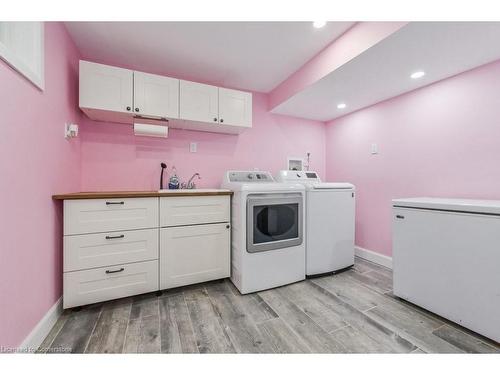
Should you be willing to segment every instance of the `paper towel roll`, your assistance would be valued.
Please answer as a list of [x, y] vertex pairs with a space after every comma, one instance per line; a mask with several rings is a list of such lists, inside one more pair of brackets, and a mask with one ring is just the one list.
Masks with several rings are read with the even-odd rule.
[[166, 126], [154, 125], [138, 123], [134, 123], [134, 134], [137, 136], [141, 136], [158, 137], [167, 138], [168, 136], [168, 127]]

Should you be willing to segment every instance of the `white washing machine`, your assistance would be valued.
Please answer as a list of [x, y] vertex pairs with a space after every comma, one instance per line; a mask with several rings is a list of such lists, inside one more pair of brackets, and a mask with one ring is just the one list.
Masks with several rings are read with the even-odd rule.
[[284, 183], [276, 183], [269, 172], [253, 171], [227, 171], [221, 188], [233, 190], [231, 217], [232, 221], [231, 256], [231, 280], [242, 294], [254, 292], [276, 287], [305, 279], [305, 247], [304, 230], [305, 212], [304, 208], [305, 194], [305, 189], [302, 184]]
[[352, 266], [354, 262], [355, 204], [355, 186], [348, 183], [336, 183], [322, 182], [316, 172], [310, 171], [293, 171], [281, 170], [275, 180], [295, 185], [299, 183], [304, 185], [306, 189], [306, 276], [315, 276], [335, 272]]

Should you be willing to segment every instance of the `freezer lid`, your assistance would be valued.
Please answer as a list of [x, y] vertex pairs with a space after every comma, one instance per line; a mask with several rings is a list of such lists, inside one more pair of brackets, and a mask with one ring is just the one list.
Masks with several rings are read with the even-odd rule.
[[433, 210], [452, 211], [474, 213], [480, 213], [500, 215], [500, 200], [485, 200], [467, 199], [445, 198], [415, 197], [417, 198], [411, 198], [393, 199], [392, 201], [393, 207], [412, 208]]
[[311, 189], [318, 190], [353, 190], [355, 186], [349, 183], [332, 183], [324, 182], [322, 183], [314, 183], [310, 185]]

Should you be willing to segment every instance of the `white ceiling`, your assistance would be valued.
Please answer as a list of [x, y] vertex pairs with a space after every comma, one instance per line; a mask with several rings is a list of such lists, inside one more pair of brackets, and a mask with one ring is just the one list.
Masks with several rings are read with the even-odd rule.
[[[331, 73], [327, 76], [276, 107], [272, 112], [322, 121], [330, 120], [362, 108], [454, 75], [495, 60], [500, 59], [500, 22], [492, 23], [482, 22], [412, 22], [360, 55]], [[423, 69], [427, 73], [423, 78], [416, 80], [409, 79], [410, 73]], [[347, 106], [344, 110], [337, 109], [337, 103], [345, 102]]]
[[125, 66], [138, 70], [169, 75], [179, 78], [190, 79], [258, 92], [269, 92], [349, 28], [353, 22], [330, 22], [320, 30], [312, 27], [312, 22], [66, 22], [66, 27], [84, 58], [109, 64]]

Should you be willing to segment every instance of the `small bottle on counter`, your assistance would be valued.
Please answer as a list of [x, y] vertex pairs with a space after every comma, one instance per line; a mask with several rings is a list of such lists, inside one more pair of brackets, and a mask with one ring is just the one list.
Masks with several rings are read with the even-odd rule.
[[172, 174], [169, 180], [168, 187], [170, 189], [179, 189], [180, 182], [178, 177], [177, 174], [175, 166], [173, 166], [172, 169]]

